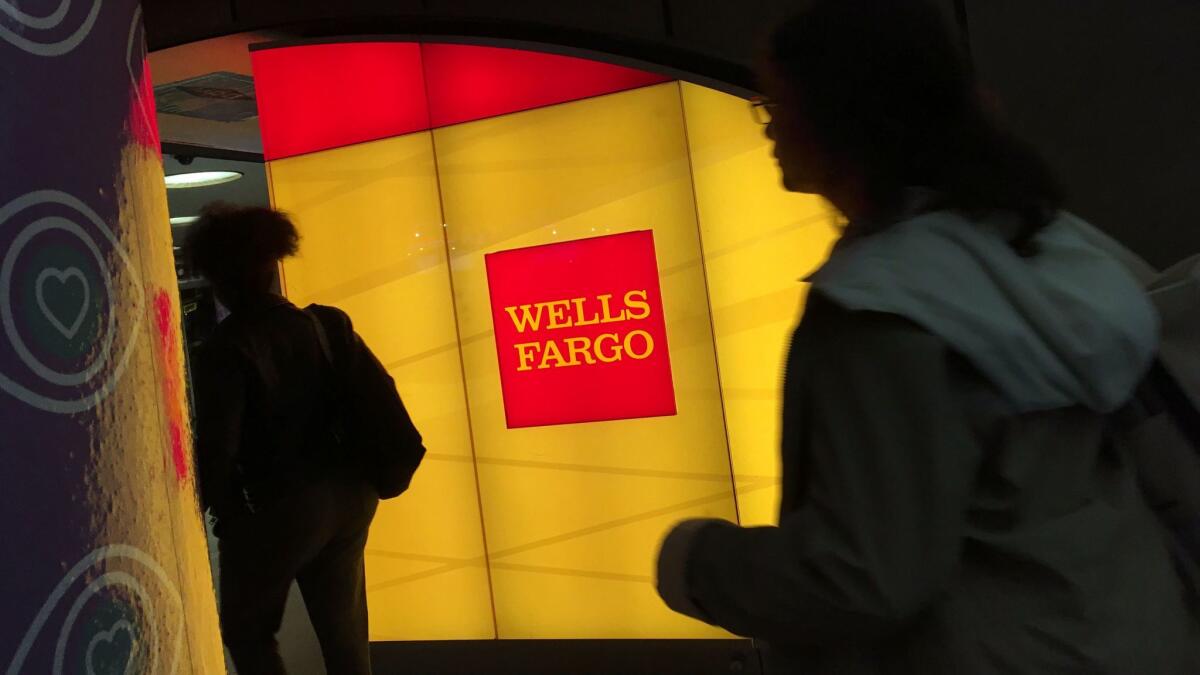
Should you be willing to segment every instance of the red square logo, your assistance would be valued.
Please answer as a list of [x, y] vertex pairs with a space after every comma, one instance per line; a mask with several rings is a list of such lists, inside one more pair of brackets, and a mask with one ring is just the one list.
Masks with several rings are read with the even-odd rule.
[[507, 426], [513, 428], [672, 415], [677, 412], [652, 232], [638, 231], [493, 253], [485, 257]]

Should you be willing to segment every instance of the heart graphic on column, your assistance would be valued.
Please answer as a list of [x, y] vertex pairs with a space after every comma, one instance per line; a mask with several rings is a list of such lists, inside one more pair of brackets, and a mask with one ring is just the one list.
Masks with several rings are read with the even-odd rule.
[[131, 675], [134, 670], [137, 647], [137, 640], [134, 628], [128, 621], [118, 620], [107, 631], [102, 631], [93, 636], [86, 649], [86, 675]]
[[[46, 319], [68, 340], [74, 339], [86, 319], [89, 307], [91, 288], [84, 273], [78, 267], [71, 267], [64, 269], [46, 268], [38, 276], [36, 282], [36, 297], [38, 305]], [[46, 299], [46, 288], [51, 279], [59, 285], [58, 291], [74, 279], [83, 287], [82, 300], [77, 309], [69, 308], [65, 316], [61, 316], [52, 309]]]

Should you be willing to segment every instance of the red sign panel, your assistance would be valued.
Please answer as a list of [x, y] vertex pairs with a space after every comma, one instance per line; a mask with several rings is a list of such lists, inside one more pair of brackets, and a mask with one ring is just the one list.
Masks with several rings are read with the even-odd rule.
[[[400, 42], [353, 42], [256, 49], [251, 54], [265, 159], [273, 160], [617, 92], [669, 81], [665, 76], [586, 59], [514, 49], [456, 44], [423, 44]], [[331, 90], [331, 95], [314, 95], [314, 88]]]
[[672, 415], [677, 413], [652, 231], [639, 231], [488, 254], [485, 258], [507, 424], [511, 428]]

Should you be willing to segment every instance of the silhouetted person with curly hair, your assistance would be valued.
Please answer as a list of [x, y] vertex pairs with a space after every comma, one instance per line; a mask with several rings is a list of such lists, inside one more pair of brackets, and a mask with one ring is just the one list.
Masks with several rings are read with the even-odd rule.
[[219, 539], [220, 614], [224, 640], [240, 675], [285, 673], [276, 640], [291, 582], [298, 581], [330, 675], [370, 674], [363, 560], [366, 537], [379, 497], [350, 459], [339, 454], [331, 417], [329, 368], [312, 315], [335, 331], [353, 335], [348, 317], [337, 309], [313, 306], [305, 312], [271, 290], [278, 263], [298, 251], [299, 233], [286, 215], [268, 208], [209, 205], [192, 229], [184, 250], [196, 270], [212, 283], [218, 300], [231, 312], [204, 344], [194, 368], [197, 412], [196, 443], [202, 502], [216, 520], [215, 532]]

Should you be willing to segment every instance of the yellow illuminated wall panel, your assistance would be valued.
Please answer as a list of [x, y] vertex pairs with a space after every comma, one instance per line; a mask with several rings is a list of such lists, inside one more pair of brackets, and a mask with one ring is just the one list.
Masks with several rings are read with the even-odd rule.
[[292, 213], [303, 237], [300, 256], [284, 264], [286, 292], [300, 306], [313, 302], [337, 306], [349, 314], [359, 332], [390, 371], [430, 452], [408, 493], [399, 499], [382, 502], [370, 534], [367, 553], [367, 578], [372, 640], [479, 639], [495, 636], [457, 338], [430, 133], [424, 132], [270, 162], [273, 204]]
[[[490, 560], [500, 638], [645, 638], [722, 637], [724, 633], [666, 610], [652, 588], [653, 560], [658, 540], [670, 524], [684, 517], [736, 517], [678, 85], [670, 83], [434, 130], [439, 166]], [[676, 416], [520, 429], [506, 429], [483, 255], [489, 252], [646, 228], [654, 232], [678, 411]]]
[[738, 488], [738, 502], [742, 524], [776, 524], [778, 517], [778, 453], [783, 365], [788, 341], [802, 310], [807, 285], [799, 282], [825, 259], [837, 233], [829, 207], [817, 197], [784, 192], [764, 129], [752, 119], [746, 100], [697, 85], [681, 83], [688, 135], [720, 368], [729, 441]]
[[[524, 638], [710, 638], [728, 634], [667, 610], [652, 589], [653, 560], [660, 538], [671, 524], [686, 517], [719, 517], [751, 524], [775, 523], [778, 504], [778, 445], [782, 367], [787, 340], [803, 309], [805, 276], [824, 260], [837, 233], [829, 208], [817, 199], [784, 192], [766, 140], [742, 99], [691, 84], [672, 82], [269, 162], [273, 204], [293, 214], [303, 236], [301, 255], [284, 266], [286, 292], [297, 304], [326, 303], [343, 309], [392, 373], [430, 452], [408, 495], [382, 504], [367, 547], [368, 592], [372, 640]], [[653, 231], [677, 410], [674, 416], [507, 429], [484, 258], [487, 253], [639, 230]]]

